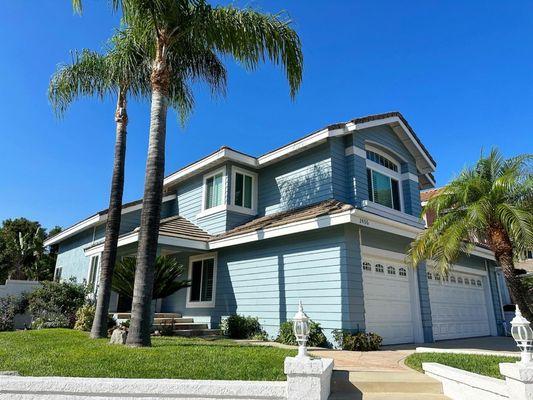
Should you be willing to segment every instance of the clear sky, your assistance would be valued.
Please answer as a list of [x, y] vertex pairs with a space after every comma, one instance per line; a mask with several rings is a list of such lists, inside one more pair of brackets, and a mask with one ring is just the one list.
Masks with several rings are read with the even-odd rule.
[[[402, 112], [437, 161], [437, 182], [440, 186], [479, 156], [481, 149], [497, 146], [508, 156], [533, 150], [533, 3], [528, 1], [382, 1], [374, 0], [328, 1], [321, 0], [271, 1], [237, 2], [271, 12], [287, 10], [303, 43], [305, 70], [302, 88], [294, 102], [289, 97], [287, 85], [281, 72], [269, 64], [250, 74], [228, 60], [229, 84], [227, 98], [213, 100], [201, 86], [196, 90], [197, 106], [185, 129], [179, 127], [174, 113], [169, 114], [166, 173], [170, 173], [224, 145], [257, 156], [326, 125], [369, 114], [397, 110]], [[69, 50], [80, 48], [99, 49], [117, 24], [117, 16], [110, 13], [107, 0], [85, 0], [83, 17], [73, 15], [69, 0], [4, 1], [1, 10], [0, 36], [3, 40], [0, 62], [0, 220], [22, 216], [40, 221], [46, 227], [57, 225], [65, 227], [107, 206], [114, 144], [114, 101], [83, 100], [74, 104], [63, 120], [57, 120], [52, 113], [46, 94], [49, 78], [60, 62], [69, 60]], [[149, 122], [149, 103], [130, 103], [125, 193], [125, 201], [137, 199], [142, 194]]]

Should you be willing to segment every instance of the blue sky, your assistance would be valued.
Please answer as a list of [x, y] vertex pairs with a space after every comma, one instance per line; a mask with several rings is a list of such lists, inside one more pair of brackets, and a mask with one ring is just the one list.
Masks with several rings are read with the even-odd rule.
[[[167, 137], [167, 174], [227, 144], [252, 155], [259, 155], [326, 125], [373, 113], [398, 110], [403, 113], [437, 161], [437, 184], [443, 184], [466, 164], [475, 161], [482, 149], [498, 146], [508, 156], [533, 150], [533, 3], [525, 1], [362, 1], [276, 1], [237, 2], [273, 12], [285, 9], [291, 17], [303, 43], [305, 66], [303, 85], [295, 101], [291, 101], [283, 75], [278, 68], [267, 65], [250, 74], [228, 59], [229, 83], [227, 98], [213, 100], [201, 86], [196, 92], [197, 107], [185, 130], [180, 128], [174, 113], [169, 114]], [[49, 78], [60, 62], [69, 60], [69, 50], [80, 48], [99, 49], [117, 24], [117, 16], [112, 15], [105, 0], [85, 0], [84, 16], [73, 15], [69, 0], [34, 0], [29, 2], [11, 1], [3, 3], [0, 37], [4, 38], [0, 67], [0, 172], [0, 220], [22, 216], [40, 221], [44, 226], [67, 226], [107, 206], [114, 139], [113, 101], [83, 100], [74, 104], [62, 121], [54, 117], [46, 96]], [[149, 121], [149, 103], [132, 101], [129, 108], [130, 121], [128, 139], [125, 201], [137, 199], [142, 193]]]

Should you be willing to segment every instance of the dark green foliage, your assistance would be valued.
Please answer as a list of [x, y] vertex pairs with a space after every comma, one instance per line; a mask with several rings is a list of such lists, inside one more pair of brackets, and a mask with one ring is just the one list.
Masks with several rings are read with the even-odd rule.
[[264, 338], [266, 334], [263, 330], [257, 318], [255, 317], [236, 315], [231, 315], [222, 322], [220, 329], [221, 328], [223, 335], [233, 339], [250, 339], [254, 337], [260, 337]]
[[43, 280], [52, 280], [57, 254], [57, 247], [52, 247], [49, 249], [44, 248], [43, 244], [46, 238], [59, 232], [61, 228], [53, 228], [47, 236], [46, 230], [42, 228], [39, 222], [28, 220], [24, 218], [4, 220], [0, 229], [0, 283], [3, 283], [7, 278], [16, 279]]
[[409, 367], [423, 373], [422, 363], [427, 362], [434, 362], [474, 373], [500, 379], [504, 377], [500, 374], [499, 363], [515, 363], [518, 359], [514, 357], [465, 354], [428, 353], [416, 353], [409, 356], [405, 359], [405, 364]]
[[[329, 347], [329, 344], [325, 335], [319, 323], [310, 320], [310, 331], [307, 346], [312, 347]], [[280, 325], [279, 335], [276, 339], [277, 342], [289, 345], [297, 345], [296, 338], [294, 334], [293, 325], [292, 321], [286, 321]]]
[[[155, 269], [154, 287], [153, 292], [153, 299], [165, 298], [181, 289], [191, 286], [189, 280], [178, 279], [185, 276], [185, 269], [183, 265], [179, 264], [175, 258], [166, 256], [158, 256], [156, 260]], [[132, 298], [135, 275], [136, 259], [132, 257], [126, 257], [115, 266], [112, 284], [112, 290], [125, 297]]]
[[85, 286], [72, 282], [43, 282], [42, 286], [33, 292], [28, 296], [29, 306], [29, 311], [33, 316], [36, 328], [51, 327], [67, 327], [72, 328], [76, 320], [76, 312], [85, 302], [87, 292]]
[[26, 303], [25, 296], [8, 296], [0, 299], [0, 331], [10, 331], [14, 330], [14, 319], [15, 315], [25, 313]]
[[355, 351], [374, 351], [378, 350], [382, 342], [382, 337], [374, 333], [356, 332], [354, 333], [349, 331], [341, 330], [334, 330], [333, 335], [334, 339], [339, 347], [344, 350]]

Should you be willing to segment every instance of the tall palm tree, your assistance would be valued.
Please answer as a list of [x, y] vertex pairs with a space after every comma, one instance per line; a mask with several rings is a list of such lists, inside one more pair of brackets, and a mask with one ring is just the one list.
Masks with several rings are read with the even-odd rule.
[[458, 177], [448, 184], [427, 202], [422, 213], [433, 212], [436, 216], [434, 223], [418, 235], [408, 251], [408, 260], [415, 266], [424, 260], [433, 260], [442, 274], [446, 275], [459, 256], [472, 251], [477, 243], [485, 244], [491, 249], [498, 264], [502, 269], [512, 297], [526, 318], [533, 322], [533, 314], [527, 299], [527, 292], [514, 267], [514, 262], [518, 255], [533, 245], [533, 210], [531, 206], [533, 197], [533, 177], [530, 163], [533, 155], [523, 155], [505, 160], [498, 150], [493, 149], [487, 157], [482, 156], [473, 167], [465, 169]]
[[176, 75], [186, 62], [186, 56], [190, 49], [190, 44], [195, 43], [192, 47], [216, 52], [233, 57], [247, 68], [253, 70], [266, 59], [283, 66], [289, 83], [291, 96], [295, 95], [301, 83], [303, 59], [299, 37], [280, 15], [263, 14], [251, 9], [237, 9], [231, 6], [221, 6], [213, 7], [203, 0], [115, 0], [114, 5], [121, 5], [125, 19], [139, 37], [151, 37], [155, 43], [154, 60], [151, 67], [151, 119], [143, 201], [138, 247], [132, 315], [127, 343], [132, 346], [150, 346], [150, 318], [155, 259], [157, 250], [165, 161], [166, 119], [170, 86]]
[[[118, 240], [121, 220], [126, 144], [126, 131], [128, 120], [126, 108], [128, 96], [141, 97], [148, 97], [150, 92], [150, 74], [151, 56], [154, 43], [140, 40], [131, 34], [131, 30], [127, 28], [116, 33], [107, 49], [105, 55], [87, 50], [74, 53], [73, 63], [61, 67], [50, 81], [49, 96], [54, 108], [61, 116], [73, 101], [81, 96], [95, 96], [103, 97], [108, 94], [116, 95], [117, 99], [115, 114], [116, 127], [115, 154], [109, 205], [106, 224], [104, 248], [101, 261], [96, 312], [91, 332], [91, 338], [107, 337], [107, 317], [110, 299], [113, 271], [116, 260]], [[183, 123], [193, 107], [193, 100], [188, 88], [184, 83], [188, 79], [199, 79], [207, 81], [214, 93], [224, 92], [226, 73], [224, 67], [214, 53], [209, 51], [190, 51], [187, 55], [185, 67], [175, 72], [177, 77], [169, 86], [169, 101], [179, 112]]]

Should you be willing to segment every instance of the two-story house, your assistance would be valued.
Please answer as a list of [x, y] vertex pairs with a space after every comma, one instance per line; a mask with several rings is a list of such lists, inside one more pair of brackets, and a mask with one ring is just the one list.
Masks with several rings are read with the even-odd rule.
[[[216, 327], [225, 316], [238, 313], [257, 317], [270, 335], [276, 336], [280, 323], [292, 317], [301, 299], [310, 318], [320, 323], [329, 336], [334, 329], [364, 330], [381, 334], [386, 344], [420, 342], [463, 337], [496, 335], [501, 331], [502, 312], [493, 258], [487, 250], [478, 247], [471, 256], [461, 258], [450, 277], [442, 278], [425, 264], [413, 269], [404, 264], [405, 253], [410, 241], [425, 227], [420, 215], [420, 190], [434, 187], [433, 173], [436, 163], [401, 113], [393, 112], [360, 118], [328, 126], [257, 158], [225, 147], [167, 176], [164, 183], [165, 193], [159, 239], [160, 253], [172, 255], [187, 267], [192, 286], [163, 300], [161, 312], [177, 312]], [[107, 211], [102, 211], [70, 227], [47, 241], [47, 245], [59, 243], [56, 275], [96, 283]], [[135, 255], [142, 202], [138, 201], [124, 205], [118, 256]], [[128, 307], [115, 297], [112, 308]]]

